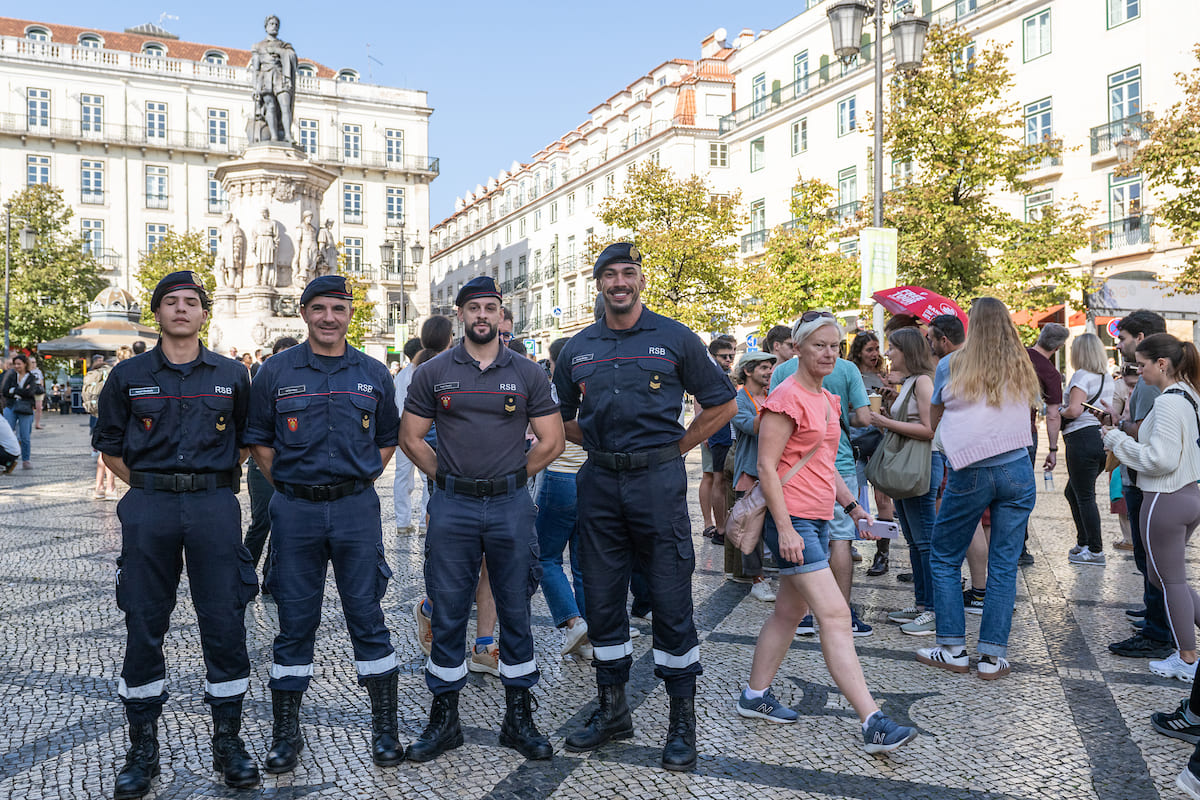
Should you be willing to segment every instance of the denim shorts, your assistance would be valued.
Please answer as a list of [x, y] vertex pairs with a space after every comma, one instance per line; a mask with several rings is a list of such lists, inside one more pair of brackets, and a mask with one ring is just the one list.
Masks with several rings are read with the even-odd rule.
[[[843, 510], [840, 504], [835, 503], [833, 519], [828, 522], [828, 540], [857, 541], [860, 537], [856, 524]], [[858, 491], [857, 475], [853, 473], [842, 473], [841, 475], [852, 495], [857, 497]]]
[[774, 555], [781, 575], [809, 573], [829, 567], [828, 538], [827, 534], [828, 520], [812, 520], [791, 516], [792, 527], [802, 537], [804, 544], [804, 564], [798, 565], [781, 556], [779, 552], [779, 535], [772, 516], [768, 511], [764, 525], [763, 538], [766, 545]]

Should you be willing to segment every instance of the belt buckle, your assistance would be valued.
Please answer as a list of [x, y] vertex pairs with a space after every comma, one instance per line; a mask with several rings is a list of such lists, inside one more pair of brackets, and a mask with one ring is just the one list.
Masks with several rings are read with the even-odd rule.
[[330, 487], [323, 485], [310, 487], [313, 501], [323, 502], [331, 500], [331, 494]]
[[491, 496], [492, 492], [492, 481], [489, 479], [476, 479], [474, 482], [476, 497], [482, 497]]
[[615, 469], [619, 471], [625, 471], [631, 468], [632, 464], [630, 454], [626, 453], [613, 453]]
[[189, 492], [193, 490], [193, 474], [173, 473], [174, 489], [175, 492]]

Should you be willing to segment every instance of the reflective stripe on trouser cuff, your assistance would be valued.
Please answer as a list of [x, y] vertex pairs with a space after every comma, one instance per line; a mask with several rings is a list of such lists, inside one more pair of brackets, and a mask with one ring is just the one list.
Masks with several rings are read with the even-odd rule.
[[269, 674], [272, 679], [281, 679], [287, 677], [311, 677], [313, 674], [313, 664], [311, 663], [304, 665], [281, 665], [273, 662], [269, 670]]
[[537, 671], [536, 658], [529, 661], [514, 665], [508, 665], [502, 660], [499, 661], [499, 671], [502, 677], [513, 678], [521, 677]]
[[120, 678], [118, 684], [118, 694], [121, 698], [133, 700], [156, 698], [163, 694], [165, 687], [165, 679], [161, 679], [150, 683], [134, 687], [129, 687], [124, 678]]
[[611, 646], [603, 646], [593, 645], [593, 654], [595, 659], [601, 661], [615, 661], [627, 656], [631, 656], [633, 652], [632, 642], [627, 639], [624, 643]]
[[212, 697], [231, 697], [243, 694], [248, 690], [249, 682], [249, 677], [246, 678], [216, 683], [205, 681], [205, 692]]
[[468, 671], [467, 662], [465, 659], [458, 667], [442, 667], [434, 663], [431, 658], [427, 658], [425, 669], [434, 676], [446, 682], [454, 682], [466, 678]]
[[684, 654], [680, 655], [673, 655], [657, 649], [653, 650], [654, 661], [657, 666], [672, 668], [685, 668], [699, 662], [699, 645], [696, 645]]
[[382, 658], [371, 661], [356, 661], [355, 664], [358, 675], [363, 676], [368, 676], [381, 674], [389, 671], [397, 667], [397, 660], [394, 652]]

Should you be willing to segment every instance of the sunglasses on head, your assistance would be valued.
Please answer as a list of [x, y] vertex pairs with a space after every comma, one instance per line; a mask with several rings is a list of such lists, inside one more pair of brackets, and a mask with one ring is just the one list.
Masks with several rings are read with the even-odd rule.
[[807, 323], [823, 317], [834, 318], [833, 312], [825, 311], [818, 311], [813, 310], [805, 312], [799, 320], [803, 323]]

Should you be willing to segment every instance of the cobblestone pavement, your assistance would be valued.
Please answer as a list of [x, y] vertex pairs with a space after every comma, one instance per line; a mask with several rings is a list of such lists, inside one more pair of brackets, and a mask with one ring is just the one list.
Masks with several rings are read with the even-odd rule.
[[[550, 762], [526, 762], [496, 741], [505, 701], [497, 679], [472, 673], [461, 702], [467, 745], [429, 764], [379, 769], [369, 761], [369, 713], [366, 693], [355, 685], [352, 658], [335, 592], [326, 592], [326, 618], [318, 636], [315, 677], [301, 716], [309, 743], [292, 775], [265, 776], [261, 789], [241, 793], [225, 788], [210, 769], [210, 725], [202, 697], [203, 672], [195, 617], [185, 578], [168, 643], [170, 699], [164, 712], [162, 767], [151, 797], [628, 798], [682, 797], [727, 798], [1096, 798], [1118, 800], [1179, 796], [1172, 784], [1191, 747], [1153, 732], [1147, 721], [1151, 710], [1173, 709], [1189, 687], [1149, 674], [1145, 661], [1114, 657], [1105, 644], [1131, 634], [1125, 615], [1139, 585], [1130, 554], [1109, 551], [1107, 568], [1069, 566], [1065, 553], [1074, 541], [1059, 468], [1057, 493], [1040, 488], [1030, 545], [1038, 563], [1021, 571], [1011, 638], [1012, 677], [990, 683], [916, 664], [912, 650], [933, 640], [905, 636], [883, 619], [886, 612], [909, 603], [911, 588], [894, 577], [905, 568], [906, 547], [895, 547], [891, 573], [873, 579], [858, 564], [854, 597], [876, 634], [856, 641], [870, 686], [894, 720], [919, 726], [923, 736], [887, 759], [864, 754], [857, 722], [822, 664], [818, 642], [796, 640], [773, 687], [779, 699], [801, 713], [798, 725], [776, 726], [738, 718], [732, 705], [748, 674], [755, 636], [769, 607], [748, 596], [748, 586], [724, 581], [722, 551], [699, 537], [699, 509], [692, 507], [697, 564], [693, 593], [706, 673], [699, 682], [699, 764], [693, 774], [669, 773], [657, 767], [668, 703], [653, 670], [649, 635], [636, 638], [630, 695], [637, 731], [633, 739], [585, 755], [566, 754], [562, 743], [594, 692], [590, 666], [559, 657], [562, 634], [554, 629], [540, 592], [533, 601], [541, 678], [537, 719], [557, 749]], [[114, 503], [89, 499], [94, 466], [88, 454], [86, 417], [49, 415], [33, 441], [34, 470], [0, 478], [0, 798], [108, 798], [125, 749], [123, 713], [115, 692], [125, 632], [113, 599], [114, 562], [121, 541]], [[396, 574], [383, 602], [401, 665], [401, 727], [406, 740], [420, 732], [429, 704], [410, 608], [423, 591], [420, 536], [397, 536], [390, 510], [391, 469], [380, 480], [387, 552]], [[259, 761], [267, 751], [271, 713], [266, 681], [277, 610], [259, 597], [246, 612], [253, 670], [244, 735]], [[1116, 536], [1116, 519], [1104, 513], [1106, 543]], [[975, 642], [980, 618], [967, 615], [968, 642]], [[693, 478], [698, 478], [698, 455], [688, 459]]]

